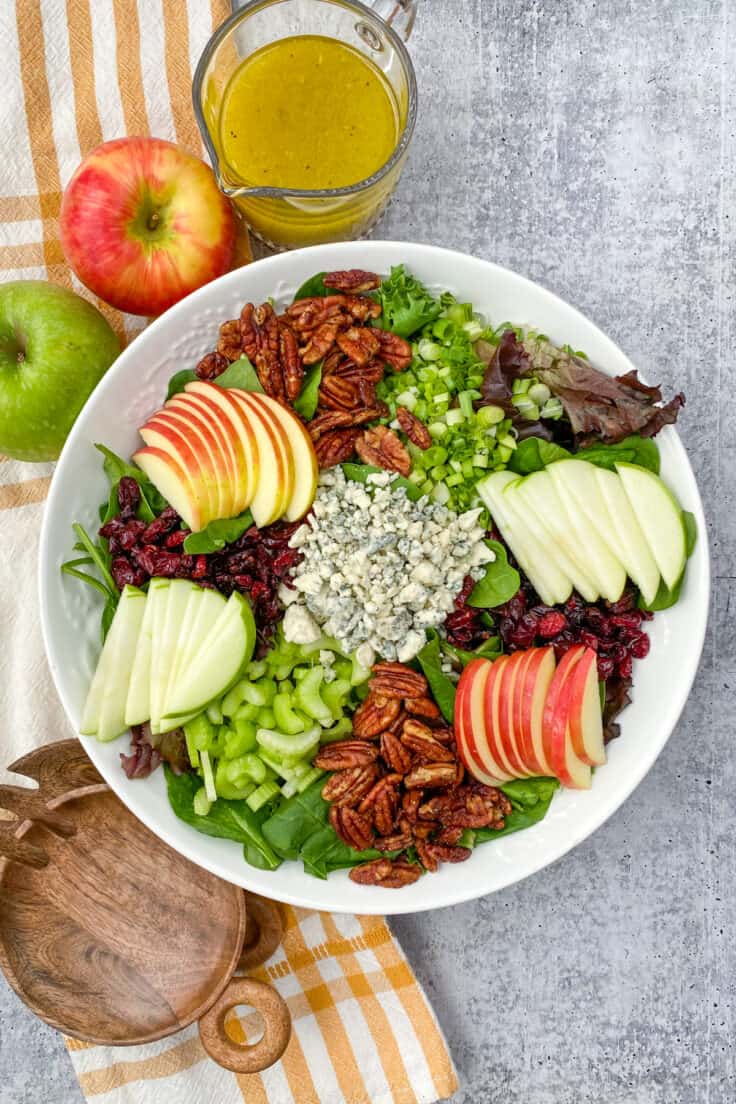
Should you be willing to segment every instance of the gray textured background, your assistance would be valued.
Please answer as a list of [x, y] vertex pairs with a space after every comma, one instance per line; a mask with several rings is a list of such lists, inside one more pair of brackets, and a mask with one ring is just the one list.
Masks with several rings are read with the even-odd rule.
[[[715, 574], [712, 621], [700, 672], [685, 715], [656, 766], [629, 801], [595, 836], [548, 870], [502, 893], [465, 906], [395, 921], [394, 926], [443, 1023], [463, 1081], [457, 1104], [731, 1104], [736, 1098], [733, 1048], [736, 878], [732, 709], [736, 640], [729, 603], [736, 602], [736, 532], [731, 484], [736, 427], [731, 336], [736, 198], [735, 0], [423, 0], [412, 50], [419, 76], [421, 108], [414, 148], [399, 193], [377, 235], [454, 247], [508, 265], [557, 292], [603, 326], [650, 378], [688, 393], [681, 429], [699, 480], [710, 522]], [[4, 1104], [80, 1104], [80, 1094], [58, 1037], [31, 1017], [0, 981], [0, 1101]]]

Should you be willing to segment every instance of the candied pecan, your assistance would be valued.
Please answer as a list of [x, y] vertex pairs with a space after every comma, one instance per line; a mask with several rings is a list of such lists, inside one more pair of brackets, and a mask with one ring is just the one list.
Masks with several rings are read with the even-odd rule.
[[296, 337], [292, 331], [286, 325], [279, 325], [279, 350], [283, 377], [287, 399], [292, 403], [300, 394], [304, 377], [304, 362], [300, 359]]
[[405, 706], [406, 711], [412, 715], [424, 717], [426, 719], [434, 720], [440, 717], [440, 711], [437, 705], [428, 697], [421, 697], [419, 698], [407, 699]]
[[443, 788], [456, 784], [457, 778], [456, 763], [436, 762], [422, 764], [414, 768], [404, 779], [404, 784], [407, 789], [426, 789]]
[[440, 826], [438, 822], [434, 821], [424, 821], [418, 820], [416, 824], [413, 827], [413, 832], [416, 839], [427, 839], [437, 831]]
[[359, 269], [351, 269], [349, 270], [339, 270], [324, 274], [322, 280], [325, 287], [347, 292], [361, 292], [370, 290], [380, 287], [381, 277], [374, 273]]
[[372, 845], [374, 835], [373, 829], [368, 819], [359, 812], [353, 809], [339, 806], [332, 806], [329, 811], [329, 821], [338, 837], [351, 847], [358, 851], [366, 850]]
[[391, 696], [383, 695], [372, 687], [369, 695], [353, 715], [353, 735], [363, 739], [373, 739], [390, 727], [399, 715], [401, 710], [400, 701]]
[[337, 772], [330, 777], [322, 789], [322, 797], [327, 801], [340, 805], [357, 805], [373, 786], [378, 776], [378, 767], [374, 764], [369, 764], [365, 766], [352, 768]]
[[375, 839], [373, 845], [375, 849], [383, 852], [403, 850], [412, 845], [413, 839], [411, 832], [398, 831], [391, 835]]
[[396, 413], [397, 419], [401, 428], [410, 440], [420, 449], [425, 450], [429, 448], [432, 443], [432, 439], [427, 428], [416, 416], [403, 406], [398, 406]]
[[422, 674], [413, 670], [402, 663], [394, 662], [382, 662], [374, 665], [372, 669], [371, 691], [393, 698], [407, 698], [412, 699], [426, 696], [428, 688], [427, 680]]
[[[255, 308], [253, 303], [246, 303], [242, 308], [238, 325], [241, 349], [254, 364], [258, 350], [258, 339], [254, 319]], [[226, 323], [228, 330], [228, 336], [234, 338], [233, 323]], [[224, 326], [220, 332], [222, 338]]]
[[378, 355], [385, 362], [396, 372], [404, 371], [410, 366], [412, 359], [411, 345], [404, 338], [385, 330], [374, 329], [378, 340], [380, 351]]
[[426, 840], [418, 838], [415, 841], [416, 850], [422, 864], [428, 872], [436, 872], [439, 867], [439, 861], [435, 855], [432, 845]]
[[472, 851], [470, 848], [459, 846], [443, 844], [433, 841], [430, 845], [433, 854], [436, 859], [442, 862], [457, 863], [463, 862], [470, 858]]
[[380, 835], [388, 835], [393, 829], [400, 801], [398, 787], [401, 780], [399, 774], [389, 774], [378, 780], [359, 805], [359, 812], [364, 815], [370, 814], [377, 830]]
[[394, 733], [389, 730], [382, 733], [380, 739], [380, 752], [384, 761], [391, 770], [402, 776], [408, 773], [413, 765], [413, 757], [410, 751]]
[[246, 303], [241, 312], [240, 324], [243, 350], [255, 366], [259, 381], [265, 392], [278, 400], [285, 400], [284, 374], [281, 362], [281, 339], [282, 325], [277, 318], [271, 304], [265, 303], [256, 308], [250, 303]]
[[379, 425], [363, 431], [356, 444], [356, 450], [364, 463], [380, 466], [386, 470], [395, 471], [406, 477], [411, 473], [411, 458], [394, 431], [383, 425]]
[[219, 338], [217, 346], [217, 353], [224, 357], [229, 363], [239, 359], [245, 350], [243, 346], [240, 322], [236, 319], [227, 321], [219, 327]]
[[320, 414], [309, 422], [307, 428], [313, 442], [317, 442], [323, 434], [339, 428], [346, 428], [353, 425], [353, 415], [346, 411], [328, 411]]
[[404, 859], [392, 860], [382, 858], [354, 867], [350, 872], [350, 879], [357, 883], [368, 885], [376, 885], [386, 888], [399, 888], [417, 881], [422, 873], [422, 868], [417, 864], [413, 864]]
[[344, 429], [331, 431], [319, 438], [315, 445], [315, 453], [319, 467], [323, 469], [335, 466], [349, 459], [355, 451], [355, 445], [360, 431], [356, 429]]
[[426, 761], [433, 763], [455, 763], [455, 755], [453, 751], [436, 740], [431, 729], [414, 718], [409, 718], [404, 723], [401, 735], [401, 741], [406, 747]]
[[366, 366], [374, 358], [380, 347], [379, 339], [375, 336], [377, 331], [367, 327], [352, 327], [337, 336], [337, 345], [358, 367]]
[[288, 308], [284, 319], [297, 334], [306, 335], [311, 331], [324, 324], [331, 321], [340, 326], [351, 324], [351, 316], [345, 312], [346, 296], [338, 294], [333, 296], [321, 297], [313, 297], [298, 301]]
[[316, 363], [324, 357], [332, 348], [338, 333], [338, 325], [334, 322], [324, 322], [311, 333], [309, 342], [303, 349], [301, 354], [303, 363], [309, 365]]
[[217, 378], [229, 366], [230, 360], [219, 352], [211, 352], [203, 357], [198, 363], [195, 368], [195, 373], [200, 379], [207, 380], [211, 380]]
[[432, 726], [432, 734], [435, 739], [444, 744], [454, 744], [454, 732], [452, 727], [443, 724]]
[[336, 771], [366, 765], [375, 761], [378, 756], [378, 750], [374, 745], [362, 740], [342, 740], [323, 746], [314, 758], [314, 766], [327, 770]]
[[334, 348], [326, 355], [322, 367], [322, 378], [324, 379], [328, 376], [334, 373], [338, 373], [344, 364], [350, 363], [339, 348]]
[[420, 806], [422, 802], [422, 792], [419, 790], [405, 792], [402, 797], [402, 813], [410, 825], [414, 825], [417, 822]]
[[[335, 363], [330, 374], [337, 375], [344, 379], [352, 380], [356, 382], [362, 382], [376, 384], [383, 379], [384, 373], [382, 365], [374, 360], [363, 366], [357, 366], [350, 359], [341, 354], [341, 361]], [[323, 368], [323, 377], [326, 375]]]
[[445, 844], [453, 846], [458, 843], [463, 833], [464, 829], [460, 827], [450, 827], [444, 826], [437, 834], [434, 838], [435, 843]]
[[337, 375], [331, 375], [322, 381], [319, 391], [319, 400], [321, 408], [333, 410], [338, 409], [351, 410], [360, 405], [366, 405], [361, 395], [359, 382], [347, 379]]
[[366, 296], [360, 295], [346, 295], [345, 310], [357, 321], [364, 322], [370, 319], [376, 319], [382, 312], [382, 306], [374, 300]]

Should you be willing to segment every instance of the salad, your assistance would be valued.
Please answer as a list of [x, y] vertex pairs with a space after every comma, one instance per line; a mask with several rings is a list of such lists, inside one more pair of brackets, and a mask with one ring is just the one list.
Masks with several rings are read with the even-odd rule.
[[79, 728], [104, 742], [132, 734], [120, 766], [134, 780], [163, 768], [172, 811], [199, 832], [242, 843], [245, 861], [266, 871], [298, 859], [317, 878], [346, 867], [355, 882], [399, 889], [442, 865], [469, 860], [475, 847], [541, 821], [560, 786], [588, 790], [619, 730], [617, 716], [631, 699], [635, 663], [650, 651], [646, 622], [678, 600], [696, 537], [694, 522], [659, 476], [658, 430], [676, 420], [684, 396], [666, 401], [634, 373], [609, 378], [577, 351], [513, 321], [493, 325], [448, 291], [435, 295], [401, 265], [385, 277], [357, 269], [314, 275], [288, 304], [248, 304], [220, 329], [216, 349], [173, 375], [161, 405], [140, 429], [141, 445], [129, 460], [97, 444], [110, 485], [96, 533], [74, 523], [75, 553], [61, 571], [99, 591], [102, 647]]

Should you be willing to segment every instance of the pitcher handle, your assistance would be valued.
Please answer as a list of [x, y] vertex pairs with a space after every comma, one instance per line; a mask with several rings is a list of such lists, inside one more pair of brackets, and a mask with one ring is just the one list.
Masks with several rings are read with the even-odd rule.
[[370, 7], [406, 41], [409, 37], [413, 28], [417, 13], [418, 0], [367, 0]]

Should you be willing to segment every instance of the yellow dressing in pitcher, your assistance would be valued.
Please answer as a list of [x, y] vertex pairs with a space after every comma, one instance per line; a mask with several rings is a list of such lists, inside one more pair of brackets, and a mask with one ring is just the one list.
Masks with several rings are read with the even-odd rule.
[[224, 92], [219, 115], [219, 143], [227, 175], [246, 185], [316, 190], [351, 186], [374, 174], [389, 160], [398, 142], [400, 130], [399, 112], [391, 89], [378, 67], [358, 50], [338, 40], [317, 34], [285, 38], [264, 46], [245, 59], [233, 73]]

